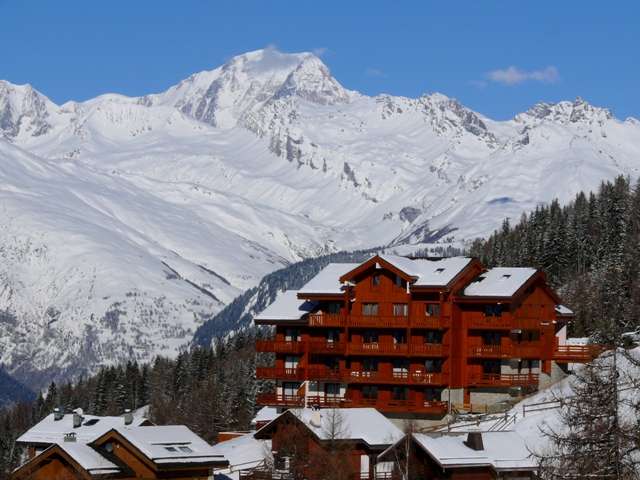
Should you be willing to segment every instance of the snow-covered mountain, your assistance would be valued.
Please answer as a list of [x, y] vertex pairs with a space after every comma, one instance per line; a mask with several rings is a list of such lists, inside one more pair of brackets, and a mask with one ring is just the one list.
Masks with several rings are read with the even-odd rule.
[[438, 93], [415, 99], [385, 95], [370, 97], [342, 87], [319, 58], [309, 53], [285, 54], [269, 49], [242, 54], [214, 70], [196, 74], [162, 93], [133, 98], [109, 94], [85, 102], [57, 105], [32, 88], [0, 81], [0, 360], [14, 376], [37, 384], [53, 372], [64, 376], [126, 358], [148, 359], [156, 353], [172, 354], [192, 336], [194, 329], [246, 288], [256, 285], [263, 275], [289, 263], [320, 254], [382, 245], [431, 242], [452, 235], [461, 241], [488, 234], [507, 216], [514, 217], [556, 196], [567, 201], [577, 190], [594, 188], [602, 180], [623, 172], [636, 177], [640, 170], [640, 124], [636, 119], [618, 120], [608, 111], [580, 100], [538, 105], [508, 121], [493, 121]]

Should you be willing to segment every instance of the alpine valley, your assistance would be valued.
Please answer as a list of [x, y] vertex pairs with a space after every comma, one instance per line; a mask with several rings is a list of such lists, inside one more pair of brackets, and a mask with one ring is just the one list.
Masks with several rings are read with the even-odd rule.
[[491, 233], [507, 216], [513, 219], [556, 196], [563, 202], [621, 173], [636, 177], [640, 172], [640, 121], [615, 119], [607, 109], [592, 106], [580, 99], [552, 104], [541, 103], [507, 121], [494, 121], [437, 92], [416, 99], [383, 95], [371, 97], [343, 88], [319, 58], [309, 53], [285, 54], [268, 48], [238, 56], [215, 70], [197, 73], [164, 92], [137, 98], [108, 94], [85, 102], [57, 105], [29, 85], [19, 86], [0, 80], [0, 365], [22, 383], [37, 389], [50, 381], [94, 371], [98, 366], [133, 359], [148, 360], [157, 354], [173, 355], [192, 339], [196, 328], [267, 274], [299, 260], [335, 252], [386, 246], [420, 245], [455, 241], [461, 243]]

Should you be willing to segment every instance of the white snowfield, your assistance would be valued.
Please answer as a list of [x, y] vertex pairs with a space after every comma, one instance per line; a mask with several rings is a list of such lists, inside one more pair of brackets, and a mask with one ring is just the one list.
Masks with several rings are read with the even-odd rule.
[[508, 121], [493, 121], [438, 93], [414, 99], [384, 95], [369, 97], [342, 87], [319, 58], [309, 53], [285, 54], [269, 49], [239, 55], [215, 70], [198, 73], [162, 93], [135, 98], [112, 94], [58, 106], [33, 88], [0, 81], [0, 361], [11, 373], [37, 387], [53, 372], [63, 378], [127, 359], [147, 360], [159, 353], [170, 355], [191, 338], [194, 328], [267, 273], [302, 258], [336, 250], [430, 241], [451, 234], [461, 241], [492, 232], [506, 215], [517, 221], [521, 213], [557, 196], [565, 203], [579, 190], [595, 188], [600, 181], [622, 173], [637, 177], [640, 166], [640, 124], [636, 119], [618, 120], [608, 111], [580, 100], [538, 105]]

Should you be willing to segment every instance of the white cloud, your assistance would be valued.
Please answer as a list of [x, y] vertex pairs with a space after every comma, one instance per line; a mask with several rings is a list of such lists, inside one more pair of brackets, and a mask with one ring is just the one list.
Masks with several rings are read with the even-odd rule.
[[386, 78], [388, 75], [383, 71], [377, 68], [369, 67], [365, 69], [365, 75], [369, 77]]
[[509, 86], [517, 85], [527, 81], [536, 81], [542, 83], [556, 83], [559, 79], [559, 70], [554, 66], [549, 66], [543, 69], [527, 71], [514, 66], [510, 66], [507, 68], [494, 70], [487, 73], [486, 78], [490, 81]]

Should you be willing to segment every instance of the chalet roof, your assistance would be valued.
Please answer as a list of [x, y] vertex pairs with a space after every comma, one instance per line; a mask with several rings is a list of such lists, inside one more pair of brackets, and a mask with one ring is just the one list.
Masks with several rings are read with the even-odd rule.
[[254, 425], [261, 422], [266, 422], [270, 421], [274, 419], [278, 416], [277, 408], [268, 406], [264, 406], [257, 412], [251, 423]]
[[445, 287], [471, 263], [472, 259], [468, 257], [453, 257], [437, 259], [414, 259], [393, 255], [380, 255], [380, 258], [390, 263], [407, 274], [417, 278], [413, 285], [420, 286]]
[[[403, 436], [402, 431], [386, 417], [373, 408], [314, 409], [310, 408], [289, 409], [270, 423], [258, 430], [257, 435], [264, 430], [269, 429], [270, 425], [284, 415], [293, 415], [303, 423], [313, 433], [321, 440], [329, 440], [332, 435], [334, 440], [360, 440], [371, 446], [383, 446], [393, 444]], [[333, 434], [328, 433], [333, 430]]]
[[211, 446], [187, 427], [182, 425], [165, 426], [127, 427], [119, 427], [114, 429], [152, 461], [157, 464], [225, 462], [225, 458]]
[[[73, 423], [74, 414], [66, 414], [59, 420], [54, 420], [54, 414], [50, 414], [18, 438], [17, 442], [21, 443], [38, 444], [60, 444], [64, 443], [64, 438], [67, 433], [74, 433], [76, 438], [76, 443], [89, 443], [101, 436], [111, 429], [125, 425], [125, 421], [123, 416], [102, 416], [82, 415], [83, 419], [80, 427], [74, 428]], [[138, 426], [148, 421], [145, 417], [134, 417], [132, 425]]]
[[120, 472], [121, 468], [107, 459], [94, 449], [86, 444], [74, 442], [63, 442], [56, 444], [71, 457], [83, 468], [88, 472], [92, 474], [99, 475]]
[[249, 469], [259, 465], [265, 460], [265, 456], [271, 451], [271, 440], [255, 439], [253, 431], [244, 435], [217, 444], [212, 447], [215, 452], [221, 455], [228, 460], [229, 466], [227, 470], [221, 471], [217, 473], [231, 473], [236, 471]]
[[534, 268], [506, 267], [499, 267], [490, 269], [480, 275], [464, 289], [464, 295], [472, 297], [511, 297], [537, 272]]
[[330, 263], [300, 289], [299, 293], [304, 295], [311, 294], [342, 294], [342, 286], [340, 281], [340, 277], [359, 266], [359, 263]]
[[279, 294], [274, 302], [270, 305], [262, 312], [253, 319], [256, 320], [300, 320], [306, 314], [313, 310], [316, 304], [313, 302], [297, 298], [298, 291], [294, 290], [287, 290]]
[[[532, 457], [523, 438], [516, 431], [495, 431], [491, 432], [482, 432], [483, 450], [475, 450], [469, 447], [465, 443], [468, 433], [461, 432], [451, 433], [434, 433], [426, 434], [418, 433], [412, 434], [414, 441], [432, 458], [444, 468], [480, 466], [488, 466], [498, 471], [529, 470], [536, 470], [538, 466], [536, 459]], [[384, 456], [389, 449], [380, 455]]]

